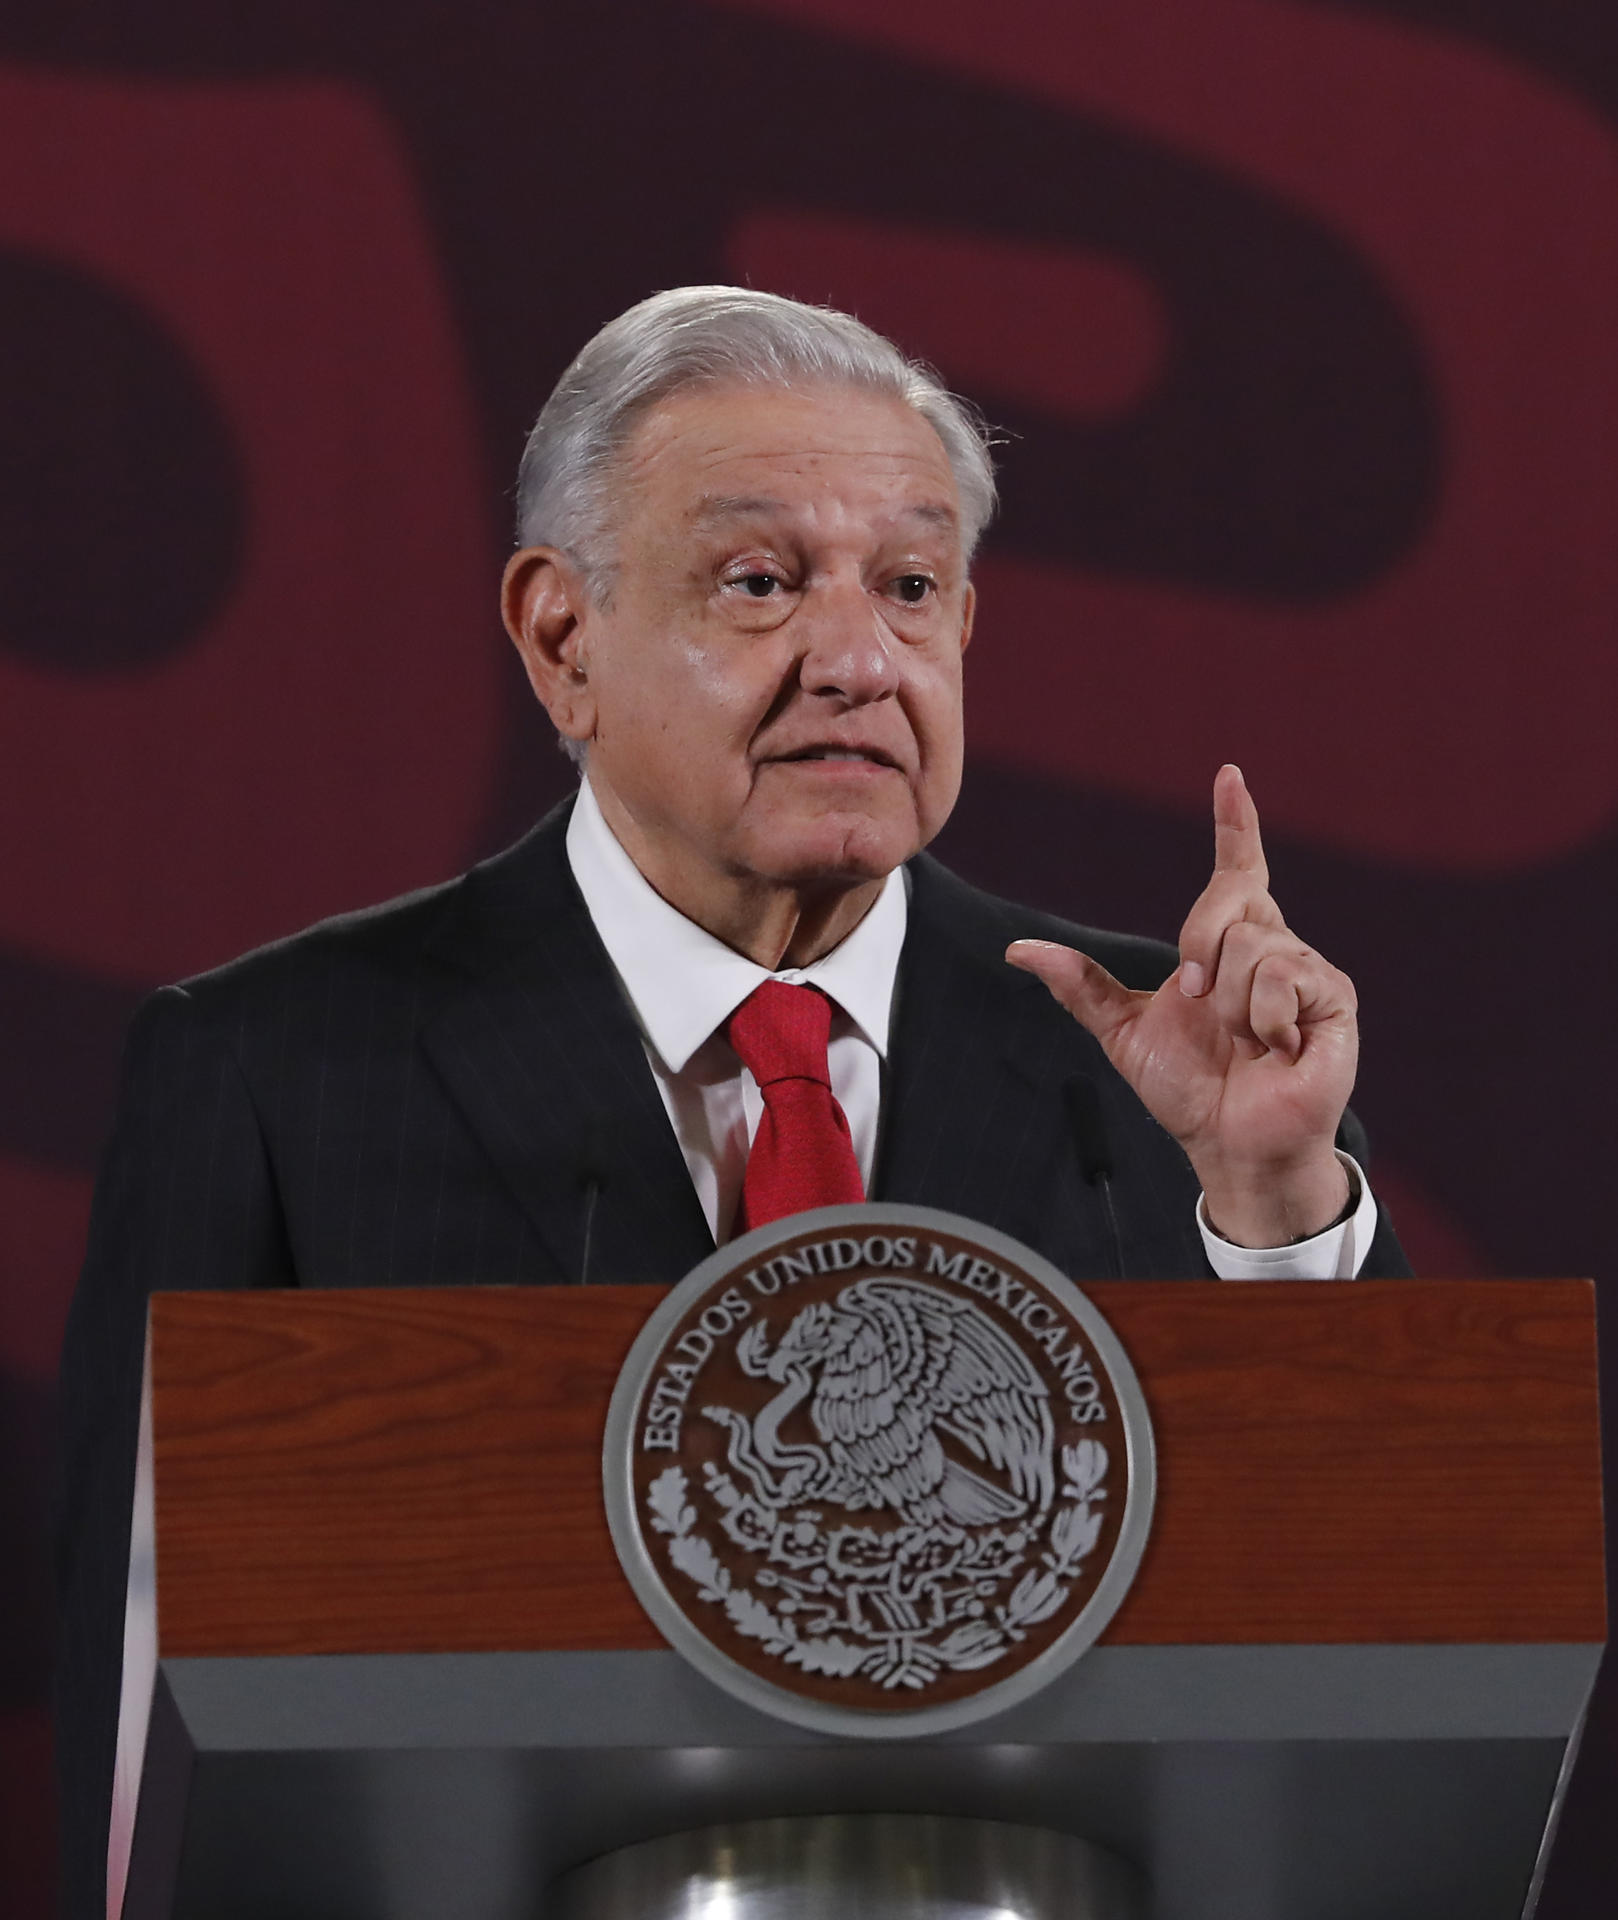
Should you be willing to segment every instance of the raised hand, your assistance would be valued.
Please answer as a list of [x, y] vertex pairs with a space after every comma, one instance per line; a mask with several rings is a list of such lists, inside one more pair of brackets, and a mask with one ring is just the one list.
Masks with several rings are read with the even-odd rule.
[[1351, 981], [1290, 931], [1270, 893], [1257, 812], [1239, 769], [1227, 764], [1214, 783], [1214, 873], [1180, 929], [1180, 965], [1156, 993], [1129, 991], [1093, 959], [1056, 943], [1028, 940], [1012, 943], [1006, 959], [1034, 974], [1091, 1033], [1155, 1118], [1181, 1143], [1201, 1180], [1211, 1221], [1226, 1238], [1251, 1247], [1282, 1245], [1324, 1230], [1346, 1205], [1349, 1181], [1333, 1150], [1334, 1135], [1353, 1085], [1357, 1056], [1356, 998]]

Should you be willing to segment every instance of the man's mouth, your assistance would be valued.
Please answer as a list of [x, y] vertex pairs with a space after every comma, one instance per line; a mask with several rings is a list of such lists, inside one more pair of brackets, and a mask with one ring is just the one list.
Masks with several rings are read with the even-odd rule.
[[849, 747], [829, 745], [818, 745], [775, 756], [777, 760], [790, 763], [798, 763], [807, 761], [864, 763], [897, 770], [898, 764], [891, 755], [877, 747]]

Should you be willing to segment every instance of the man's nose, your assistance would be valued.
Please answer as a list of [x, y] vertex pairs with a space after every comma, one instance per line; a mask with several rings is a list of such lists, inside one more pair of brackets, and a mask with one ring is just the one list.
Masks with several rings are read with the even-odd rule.
[[807, 642], [798, 677], [806, 692], [830, 698], [840, 698], [852, 705], [862, 705], [891, 696], [899, 685], [898, 650], [901, 643], [891, 631], [863, 581], [852, 577], [826, 578], [811, 590], [798, 614]]

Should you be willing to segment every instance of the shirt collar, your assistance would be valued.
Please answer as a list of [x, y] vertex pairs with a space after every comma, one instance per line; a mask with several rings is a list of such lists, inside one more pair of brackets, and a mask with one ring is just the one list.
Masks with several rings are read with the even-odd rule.
[[566, 831], [567, 856], [577, 884], [646, 1039], [671, 1073], [682, 1072], [695, 1052], [757, 986], [769, 978], [821, 988], [848, 1015], [881, 1058], [886, 1058], [898, 962], [906, 929], [907, 895], [901, 870], [890, 873], [874, 905], [837, 947], [807, 968], [770, 972], [734, 951], [665, 901], [641, 874], [608, 825], [585, 778]]

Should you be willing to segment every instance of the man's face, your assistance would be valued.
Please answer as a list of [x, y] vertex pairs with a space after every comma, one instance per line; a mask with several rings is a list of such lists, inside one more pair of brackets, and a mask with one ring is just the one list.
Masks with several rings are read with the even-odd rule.
[[573, 649], [588, 692], [589, 774], [609, 818], [654, 885], [699, 919], [704, 886], [843, 890], [884, 876], [934, 836], [956, 800], [962, 762], [961, 667], [973, 604], [962, 561], [958, 496], [951, 467], [934, 429], [904, 404], [835, 387], [796, 391], [728, 387], [687, 392], [654, 409], [635, 434], [622, 463], [609, 605], [581, 610]]

